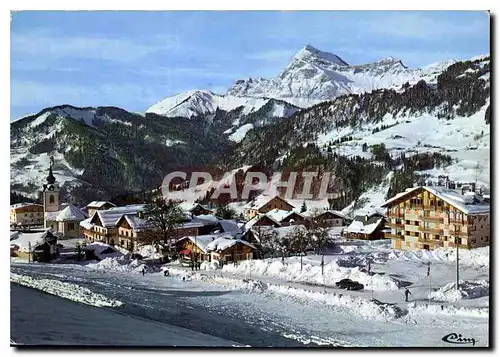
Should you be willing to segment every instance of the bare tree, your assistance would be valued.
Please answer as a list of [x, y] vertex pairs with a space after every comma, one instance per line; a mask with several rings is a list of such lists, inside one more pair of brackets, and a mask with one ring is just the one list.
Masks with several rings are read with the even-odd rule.
[[264, 258], [267, 254], [271, 254], [274, 258], [274, 254], [279, 250], [278, 235], [274, 229], [270, 228], [265, 228], [261, 226], [257, 226], [258, 231], [260, 243], [260, 251]]
[[324, 274], [324, 248], [329, 238], [329, 234], [328, 232], [329, 226], [325, 220], [321, 218], [318, 209], [314, 209], [312, 213], [309, 231], [309, 241], [312, 245], [315, 252], [315, 254], [321, 254], [322, 258], [321, 262], [322, 274]]
[[299, 252], [300, 256], [301, 268], [301, 272], [303, 268], [303, 255], [305, 255], [305, 252], [310, 243], [310, 238], [309, 234], [307, 230], [303, 229], [303, 226], [296, 226], [294, 229], [293, 234], [293, 238], [292, 247], [293, 251]]
[[293, 232], [289, 232], [289, 233], [283, 235], [277, 239], [277, 244], [280, 251], [281, 251], [282, 263], [284, 263], [285, 252], [289, 254], [292, 249], [293, 239], [294, 241], [294, 236]]
[[161, 196], [156, 198], [152, 198], [148, 204], [148, 220], [153, 227], [146, 232], [143, 242], [147, 244], [153, 244], [162, 246], [169, 255], [176, 237], [175, 232], [176, 228], [185, 220], [185, 215], [183, 211], [179, 206], [179, 202], [171, 200], [166, 201]]

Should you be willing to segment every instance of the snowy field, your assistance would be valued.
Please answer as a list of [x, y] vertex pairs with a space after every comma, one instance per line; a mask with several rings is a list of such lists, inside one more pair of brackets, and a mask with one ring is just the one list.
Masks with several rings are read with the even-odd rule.
[[[122, 257], [78, 264], [28, 264], [18, 261], [11, 262], [11, 283], [27, 282], [28, 286], [97, 308], [96, 296], [103, 301], [101, 309], [112, 310], [126, 315], [170, 325], [251, 346], [420, 346], [457, 347], [441, 340], [446, 334], [457, 333], [476, 339], [476, 346], [488, 346], [489, 292], [489, 247], [460, 252], [460, 269], [461, 289], [457, 292], [455, 288], [455, 250], [443, 249], [432, 252], [421, 251], [411, 252], [391, 251], [389, 241], [362, 242], [339, 240], [325, 255], [324, 275], [321, 274], [321, 256], [305, 256], [301, 270], [299, 257], [286, 258], [283, 265], [281, 258], [242, 262], [237, 265], [227, 265], [222, 269], [214, 269], [213, 264], [204, 264], [201, 271], [195, 272], [172, 263], [168, 267], [171, 276], [165, 277], [160, 266], [147, 266], [146, 276], [141, 275], [143, 262]], [[363, 291], [346, 291], [335, 288], [335, 282], [344, 278], [355, 279], [366, 286]], [[404, 287], [411, 291], [409, 302], [404, 302]], [[427, 265], [431, 263], [430, 280], [427, 276]], [[371, 260], [371, 274], [367, 270], [367, 260]]]

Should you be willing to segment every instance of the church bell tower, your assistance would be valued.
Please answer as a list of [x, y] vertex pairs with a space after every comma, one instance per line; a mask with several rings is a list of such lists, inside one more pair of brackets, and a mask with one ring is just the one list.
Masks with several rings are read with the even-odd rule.
[[53, 164], [53, 158], [51, 158], [50, 166], [49, 170], [49, 174], [46, 178], [46, 182], [43, 186], [43, 192], [42, 190], [43, 200], [44, 212], [54, 212], [59, 211], [60, 207], [59, 196], [59, 187], [53, 174], [52, 168]]

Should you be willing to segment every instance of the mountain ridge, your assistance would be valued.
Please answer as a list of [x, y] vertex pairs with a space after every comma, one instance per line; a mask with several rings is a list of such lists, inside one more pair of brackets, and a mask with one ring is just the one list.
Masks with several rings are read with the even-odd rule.
[[[344, 162], [341, 170], [353, 170], [352, 165], [370, 165], [373, 172], [378, 164], [369, 151], [381, 143], [391, 143], [388, 149], [390, 155], [433, 152], [435, 148], [421, 145], [415, 142], [402, 151], [397, 148], [405, 142], [397, 137], [407, 137], [409, 128], [415, 132], [413, 122], [437, 129], [443, 127], [452, 138], [456, 126], [464, 145], [429, 143], [444, 150], [456, 150], [473, 161], [488, 148], [489, 125], [489, 56], [477, 56], [476, 60], [462, 61], [440, 61], [426, 71], [428, 82], [424, 79], [394, 88], [382, 88], [360, 93], [346, 93], [306, 108], [297, 107], [282, 99], [266, 97], [239, 97], [216, 94], [205, 90], [191, 91], [169, 108], [174, 107], [172, 116], [161, 113], [147, 112], [143, 115], [115, 107], [75, 107], [71, 105], [54, 106], [11, 122], [11, 190], [25, 194], [36, 194], [46, 174], [49, 155], [55, 157], [54, 174], [63, 185], [67, 195], [82, 203], [94, 199], [109, 198], [124, 191], [134, 191], [158, 187], [165, 173], [184, 167], [202, 167], [213, 165], [225, 169], [255, 164], [275, 169], [284, 163], [294, 165], [300, 162], [335, 162], [331, 155], [352, 158], [361, 155], [365, 161], [352, 163]], [[382, 60], [382, 66], [406, 71], [396, 58]], [[193, 110], [193, 116], [180, 116], [179, 108]], [[374, 73], [371, 67], [358, 68], [358, 73]], [[361, 151], [361, 139], [369, 143], [367, 152]], [[336, 65], [354, 71], [353, 67]], [[472, 169], [464, 169], [469, 177]], [[468, 117], [472, 126], [467, 127]]]

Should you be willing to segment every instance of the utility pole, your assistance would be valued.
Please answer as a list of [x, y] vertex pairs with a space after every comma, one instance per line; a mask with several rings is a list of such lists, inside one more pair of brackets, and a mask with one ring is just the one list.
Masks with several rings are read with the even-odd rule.
[[459, 239], [461, 238], [457, 237], [456, 238], [456, 289], [458, 293], [459, 285]]
[[431, 302], [431, 279], [430, 270], [431, 264], [429, 261], [428, 264], [427, 274], [429, 278], [429, 295], [428, 297], [429, 301], [429, 305]]
[[29, 241], [28, 257], [28, 262], [30, 265], [31, 261], [31, 242]]

